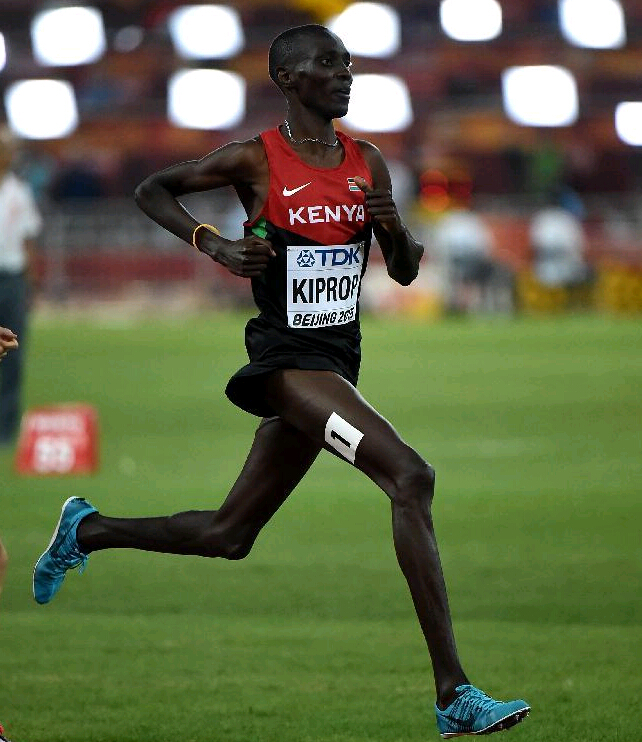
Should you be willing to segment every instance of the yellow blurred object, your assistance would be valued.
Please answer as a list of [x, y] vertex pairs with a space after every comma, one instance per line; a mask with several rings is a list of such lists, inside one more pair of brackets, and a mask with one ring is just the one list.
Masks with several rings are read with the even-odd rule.
[[610, 264], [599, 265], [595, 283], [591, 285], [581, 285], [570, 287], [555, 287], [543, 285], [530, 270], [521, 272], [517, 278], [517, 299], [520, 309], [528, 313], [557, 313], [573, 309], [588, 309], [592, 308], [603, 311], [634, 314], [642, 312], [642, 265]]
[[517, 293], [518, 305], [522, 311], [537, 313], [559, 313], [566, 308], [567, 301], [566, 290], [562, 287], [551, 287], [541, 284], [531, 271], [525, 271], [518, 274], [517, 279]]
[[599, 271], [595, 294], [596, 298], [596, 306], [600, 309], [610, 311], [628, 313], [637, 313], [642, 312], [642, 266], [607, 264], [602, 266]]
[[544, 314], [553, 314], [571, 310], [584, 310], [593, 308], [595, 304], [594, 299], [594, 287], [590, 284], [582, 284], [575, 286], [549, 286], [540, 282], [531, 270], [520, 272], [517, 276], [516, 288], [517, 294], [517, 304], [520, 310], [527, 313]]
[[442, 317], [444, 313], [444, 308], [442, 300], [437, 295], [417, 295], [404, 307], [403, 312], [408, 316], [416, 319], [433, 320]]
[[290, 0], [290, 4], [298, 9], [307, 11], [316, 16], [319, 21], [324, 22], [333, 16], [337, 15], [347, 8], [352, 3], [345, 0]]

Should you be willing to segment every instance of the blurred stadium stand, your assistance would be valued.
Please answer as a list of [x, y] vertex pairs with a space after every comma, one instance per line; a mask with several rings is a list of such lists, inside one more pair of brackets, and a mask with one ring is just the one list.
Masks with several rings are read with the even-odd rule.
[[[642, 0], [621, 0], [626, 22], [626, 43], [618, 49], [589, 49], [570, 45], [560, 32], [557, 0], [501, 0], [503, 27], [499, 38], [479, 44], [453, 41], [441, 30], [438, 0], [398, 0], [392, 4], [402, 21], [400, 51], [387, 58], [354, 57], [355, 73], [393, 73], [407, 82], [415, 119], [403, 132], [364, 134], [381, 148], [396, 174], [406, 177], [399, 189], [402, 210], [429, 245], [431, 227], [461, 196], [461, 182], [468, 183], [468, 205], [483, 216], [494, 235], [496, 260], [515, 272], [516, 307], [534, 311], [553, 311], [579, 305], [626, 311], [642, 311], [642, 147], [624, 143], [614, 125], [614, 109], [621, 101], [642, 101]], [[248, 301], [247, 286], [224, 273], [159, 228], [137, 210], [131, 195], [136, 184], [151, 172], [175, 161], [199, 157], [228, 140], [246, 138], [283, 120], [282, 98], [267, 76], [266, 54], [271, 39], [284, 28], [308, 22], [323, 22], [350, 4], [337, 0], [275, 2], [255, 0], [233, 3], [240, 15], [245, 38], [244, 49], [230, 59], [186, 60], [175, 53], [167, 26], [171, 11], [186, 4], [167, 0], [96, 0], [87, 4], [103, 13], [107, 45], [105, 54], [92, 64], [43, 68], [34, 58], [29, 28], [36, 14], [53, 4], [31, 0], [1, 0], [0, 28], [6, 47], [6, 64], [0, 71], [0, 98], [15, 81], [49, 77], [70, 81], [76, 94], [79, 122], [74, 132], [64, 139], [24, 140], [18, 168], [34, 187], [47, 218], [37, 266], [41, 298], [56, 301], [84, 295], [116, 295], [131, 284], [192, 286], [226, 302]], [[539, 285], [534, 275], [527, 227], [533, 215], [553, 189], [564, 192], [581, 215], [586, 231], [586, 259], [595, 269], [596, 281], [589, 294]], [[174, 71], [191, 67], [231, 70], [243, 76], [247, 84], [246, 113], [235, 128], [217, 131], [180, 128], [167, 118], [167, 85]], [[578, 86], [579, 116], [573, 125], [541, 128], [514, 124], [503, 110], [501, 72], [512, 65], [558, 64], [573, 72]], [[198, 216], [223, 225], [225, 235], [239, 234], [242, 217], [230, 193], [221, 193], [194, 200]], [[427, 281], [425, 290], [443, 296], [437, 257], [428, 251], [426, 262], [434, 262], [437, 279]], [[425, 176], [433, 171], [442, 174], [441, 186]], [[428, 314], [435, 304], [417, 300]]]

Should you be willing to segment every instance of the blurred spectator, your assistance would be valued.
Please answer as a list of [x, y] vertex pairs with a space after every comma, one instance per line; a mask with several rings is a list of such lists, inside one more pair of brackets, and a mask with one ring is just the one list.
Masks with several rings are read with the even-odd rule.
[[446, 306], [449, 311], [464, 313], [484, 311], [512, 311], [512, 277], [506, 268], [496, 262], [493, 255], [495, 246], [493, 235], [482, 217], [463, 203], [459, 203], [441, 217], [435, 226], [433, 234], [433, 246], [442, 265], [446, 290]]
[[581, 204], [575, 199], [569, 198], [562, 189], [554, 189], [550, 194], [546, 204], [534, 214], [530, 222], [529, 233], [530, 244], [533, 254], [535, 274], [540, 283], [550, 287], [572, 287], [586, 283], [590, 278], [590, 271], [585, 259], [586, 237], [583, 223], [580, 217], [582, 213]]
[[94, 162], [87, 159], [75, 159], [62, 165], [52, 184], [51, 191], [52, 198], [57, 201], [84, 199], [96, 199], [107, 195], [107, 191], [102, 174]]
[[531, 153], [528, 160], [527, 179], [527, 189], [537, 198], [544, 198], [563, 178], [566, 167], [566, 155], [553, 138], [549, 131], [538, 132], [538, 144]]
[[14, 167], [16, 173], [20, 179], [27, 182], [31, 189], [37, 204], [42, 210], [46, 207], [50, 194], [51, 184], [55, 174], [57, 166], [55, 159], [45, 152], [39, 151], [35, 148], [29, 150], [25, 149], [20, 152]]
[[0, 370], [0, 446], [12, 443], [18, 431], [20, 420], [20, 402], [27, 321], [30, 259], [34, 239], [41, 229], [42, 221], [29, 186], [18, 178], [11, 168], [16, 149], [15, 142], [7, 128], [2, 128], [0, 134], [0, 324], [11, 328], [20, 338], [20, 347], [8, 355]]

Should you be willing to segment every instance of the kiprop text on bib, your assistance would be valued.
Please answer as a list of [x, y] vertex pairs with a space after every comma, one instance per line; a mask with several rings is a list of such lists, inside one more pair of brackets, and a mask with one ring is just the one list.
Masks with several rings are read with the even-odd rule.
[[288, 325], [294, 328], [311, 328], [326, 327], [345, 324], [356, 319], [357, 307], [361, 277], [364, 242], [359, 244], [322, 246], [287, 246], [287, 303]]

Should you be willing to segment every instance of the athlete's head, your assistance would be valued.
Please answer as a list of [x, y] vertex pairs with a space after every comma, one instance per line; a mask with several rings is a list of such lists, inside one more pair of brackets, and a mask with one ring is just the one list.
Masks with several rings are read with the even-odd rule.
[[286, 30], [274, 39], [269, 50], [269, 73], [271, 78], [291, 103], [294, 96], [303, 106], [312, 108], [332, 118], [344, 116], [348, 109], [349, 95], [352, 78], [350, 70], [350, 55], [340, 38], [322, 25], [310, 24]]

